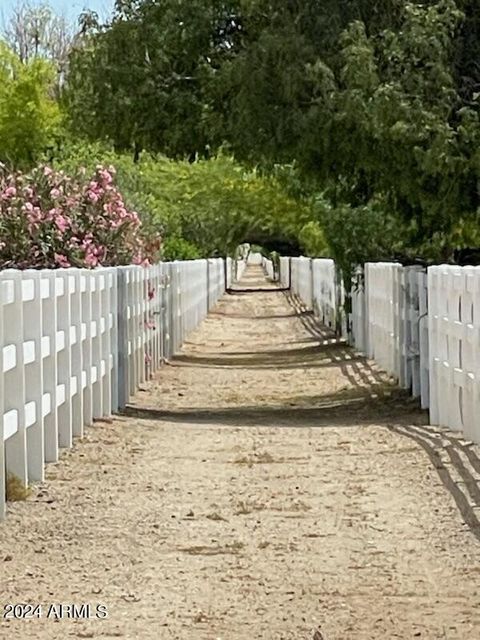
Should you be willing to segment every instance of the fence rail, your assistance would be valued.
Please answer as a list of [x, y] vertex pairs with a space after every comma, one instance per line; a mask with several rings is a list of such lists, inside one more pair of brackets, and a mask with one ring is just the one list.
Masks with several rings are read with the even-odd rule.
[[44, 463], [58, 461], [59, 449], [72, 446], [74, 437], [83, 435], [85, 426], [124, 407], [141, 384], [180, 347], [188, 333], [197, 326], [225, 291], [226, 280], [234, 281], [237, 276], [232, 264], [220, 259], [212, 259], [157, 264], [149, 267], [128, 266], [119, 268], [0, 271], [0, 519], [5, 511], [6, 473], [14, 475], [23, 485], [44, 479]]

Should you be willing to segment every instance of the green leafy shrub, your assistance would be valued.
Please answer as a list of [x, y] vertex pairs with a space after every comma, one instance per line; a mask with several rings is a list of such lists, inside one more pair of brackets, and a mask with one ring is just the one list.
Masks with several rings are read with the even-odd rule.
[[114, 153], [101, 145], [75, 144], [64, 148], [57, 161], [57, 166], [70, 171], [83, 164], [92, 170], [98, 163], [115, 165], [117, 172], [117, 181], [128, 204], [139, 212], [145, 229], [164, 238], [164, 257], [170, 259], [180, 259], [232, 254], [241, 242], [276, 238], [296, 243], [298, 231], [312, 215], [312, 209], [304, 202], [289, 195], [284, 187], [275, 178], [262, 175], [256, 170], [244, 168], [228, 156], [220, 155], [215, 158], [193, 162], [172, 160], [161, 156], [155, 157], [144, 153], [136, 163], [130, 155]]

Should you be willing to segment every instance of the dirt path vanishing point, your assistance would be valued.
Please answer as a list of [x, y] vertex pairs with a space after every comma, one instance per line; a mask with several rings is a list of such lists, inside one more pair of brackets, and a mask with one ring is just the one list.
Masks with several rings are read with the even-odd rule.
[[[314, 640], [480, 639], [479, 451], [451, 434], [425, 426], [426, 417], [374, 367], [315, 326], [310, 315], [301, 312], [284, 292], [239, 291], [225, 296], [175, 360], [138, 394], [127, 416], [89, 428], [86, 438], [48, 469], [48, 480], [27, 502], [10, 505], [7, 522], [0, 525], [0, 603], [43, 603], [41, 619], [0, 621], [0, 638], [9, 640], [89, 638], [135, 640], [310, 640]], [[106, 605], [110, 616], [105, 620], [53, 620], [51, 603]], [[251, 268], [242, 284], [251, 289], [265, 284], [259, 270]]]

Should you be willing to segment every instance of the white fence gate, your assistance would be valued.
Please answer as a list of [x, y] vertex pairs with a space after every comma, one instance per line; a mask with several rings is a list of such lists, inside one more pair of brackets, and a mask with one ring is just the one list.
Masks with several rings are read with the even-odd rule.
[[350, 333], [348, 337], [349, 343], [356, 348], [359, 353], [366, 355], [368, 351], [367, 336], [366, 303], [364, 275], [364, 269], [361, 267], [357, 267], [352, 278], [352, 286], [350, 294], [351, 298], [350, 329]]
[[465, 437], [476, 442], [480, 441], [480, 267], [437, 266], [429, 268], [428, 277], [429, 305], [430, 369], [430, 414], [432, 424], [448, 427], [454, 430], [463, 430]]
[[23, 485], [44, 479], [44, 463], [58, 460], [60, 448], [71, 447], [74, 436], [82, 436], [85, 426], [122, 408], [145, 380], [179, 348], [188, 333], [200, 323], [225, 290], [225, 268], [222, 258], [157, 264], [148, 268], [132, 266], [114, 268], [41, 270], [5, 270], [0, 272], [0, 519], [5, 511], [5, 470], [16, 477]]
[[243, 276], [246, 266], [246, 260], [242, 258], [234, 259], [228, 257], [226, 260], [226, 288], [230, 289], [232, 285], [240, 280]]
[[[411, 390], [413, 396], [421, 398], [422, 409], [430, 408], [430, 423], [463, 432], [466, 438], [480, 444], [480, 267], [462, 267], [445, 265], [429, 267], [428, 272], [421, 266], [404, 267], [395, 263], [369, 263], [356, 269], [351, 292], [350, 342], [357, 350], [374, 359], [405, 388]], [[332, 315], [332, 289], [337, 288], [337, 313], [339, 304], [338, 287], [331, 276], [334, 271], [328, 261], [281, 257], [280, 262], [280, 282], [301, 298], [307, 309], [314, 310], [324, 320]]]
[[251, 252], [248, 254], [247, 263], [250, 265], [261, 266], [263, 257], [261, 253], [255, 253]]
[[414, 397], [421, 396], [423, 407], [428, 406], [428, 348], [426, 284], [426, 273], [422, 267], [405, 267], [396, 263], [367, 263], [364, 268], [357, 268], [353, 280], [350, 342], [358, 351], [377, 361], [382, 368], [398, 381], [401, 387], [411, 390]]
[[327, 259], [312, 259], [312, 292], [313, 308], [316, 314], [324, 325], [332, 328], [336, 328], [337, 318], [337, 287], [336, 266], [333, 260]]

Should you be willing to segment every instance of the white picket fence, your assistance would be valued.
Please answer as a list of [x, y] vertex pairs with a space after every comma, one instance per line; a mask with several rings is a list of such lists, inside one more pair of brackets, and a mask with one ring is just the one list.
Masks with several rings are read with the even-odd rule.
[[304, 257], [280, 259], [280, 282], [286, 286], [290, 286], [291, 291], [300, 298], [307, 310], [312, 310], [322, 323], [326, 326], [336, 329], [338, 324], [342, 322], [342, 312], [344, 301], [344, 292], [342, 283], [337, 281], [336, 265], [332, 259], [312, 259]]
[[300, 257], [296, 258], [290, 258], [290, 275], [291, 279], [290, 286], [291, 291], [300, 298], [303, 304], [307, 310], [313, 310], [313, 299], [312, 276], [312, 260], [305, 257]]
[[6, 270], [0, 272], [0, 519], [5, 513], [5, 472], [12, 474], [24, 485], [44, 479], [44, 463], [58, 460], [59, 449], [71, 447], [74, 437], [83, 435], [84, 427], [123, 408], [142, 383], [179, 348], [188, 333], [197, 326], [225, 291], [225, 264], [222, 258], [157, 264], [148, 268], [134, 266], [94, 269], [28, 270], [24, 271]]

